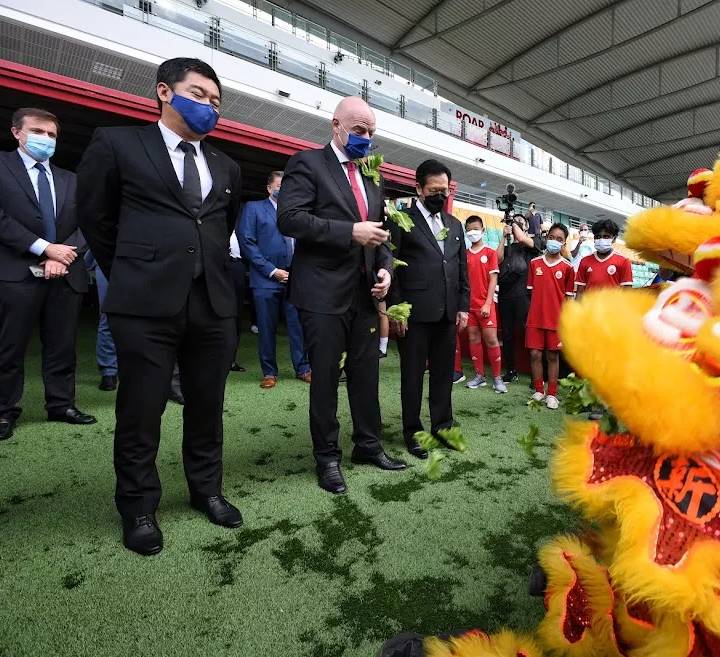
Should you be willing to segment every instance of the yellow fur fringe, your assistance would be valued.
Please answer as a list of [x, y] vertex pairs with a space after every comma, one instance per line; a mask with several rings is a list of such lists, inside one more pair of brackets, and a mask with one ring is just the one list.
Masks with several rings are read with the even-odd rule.
[[436, 637], [429, 637], [424, 641], [425, 657], [542, 657], [543, 654], [537, 644], [532, 638], [516, 634], [508, 630], [503, 630], [497, 634], [489, 636], [485, 635], [470, 635], [454, 638], [447, 641], [440, 640]]
[[[538, 636], [544, 647], [551, 651], [556, 651], [566, 657], [622, 657], [616, 646], [612, 618], [614, 599], [606, 569], [597, 563], [589, 548], [575, 536], [561, 536], [555, 538], [539, 551], [539, 561], [548, 579], [546, 602], [548, 610], [538, 629]], [[575, 643], [569, 643], [562, 631], [566, 613], [566, 596], [578, 578], [587, 596], [592, 618], [591, 626], [585, 632], [581, 639]], [[572, 558], [570, 563], [566, 556]]]
[[720, 159], [715, 162], [712, 176], [705, 189], [704, 196], [704, 204], [715, 209], [715, 213], [720, 211]]
[[720, 406], [717, 388], [712, 386], [706, 377], [676, 354], [658, 345], [645, 334], [642, 325], [642, 317], [653, 305], [655, 298], [651, 291], [621, 290], [613, 289], [586, 293], [579, 302], [565, 304], [561, 316], [560, 331], [566, 357], [580, 375], [590, 380], [596, 392], [637, 437], [660, 452], [667, 450], [682, 453], [717, 449], [720, 439]]

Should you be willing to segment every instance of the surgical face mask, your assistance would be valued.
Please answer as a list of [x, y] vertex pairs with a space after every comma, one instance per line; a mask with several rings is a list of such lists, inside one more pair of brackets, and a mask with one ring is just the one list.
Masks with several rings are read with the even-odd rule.
[[546, 243], [546, 249], [549, 254], [553, 255], [557, 254], [561, 251], [563, 244], [562, 242], [552, 239], [548, 239]]
[[186, 97], [175, 94], [170, 104], [181, 116], [190, 130], [194, 133], [200, 135], [205, 135], [213, 130], [219, 118], [219, 114], [212, 105], [196, 101]]
[[436, 214], [440, 212], [445, 205], [447, 198], [446, 194], [439, 193], [434, 194], [423, 197], [423, 203], [426, 209], [432, 214]]
[[484, 231], [482, 230], [471, 230], [466, 232], [466, 235], [472, 243], [476, 243], [482, 240]]
[[274, 190], [273, 190], [270, 195], [272, 199], [277, 201], [277, 200], [279, 197], [280, 190], [278, 189]]
[[344, 146], [346, 153], [351, 160], [366, 158], [372, 144], [372, 140], [368, 138], [362, 137], [346, 130], [344, 126], [340, 124], [342, 128], [348, 135], [348, 139]]
[[600, 253], [606, 253], [613, 249], [612, 243], [613, 245], [613, 240], [608, 238], [599, 238], [595, 240], [595, 249]]
[[588, 229], [583, 229], [579, 231], [579, 236], [583, 238], [587, 238], [589, 234], [589, 233]]
[[28, 133], [26, 141], [24, 145], [25, 150], [29, 153], [32, 158], [39, 162], [45, 161], [52, 157], [55, 151], [56, 144], [56, 140], [46, 135]]

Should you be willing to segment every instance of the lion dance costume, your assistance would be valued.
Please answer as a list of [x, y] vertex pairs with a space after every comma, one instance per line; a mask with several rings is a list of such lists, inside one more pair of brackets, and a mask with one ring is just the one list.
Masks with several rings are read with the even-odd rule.
[[671, 207], [652, 208], [628, 219], [625, 242], [647, 259], [687, 276], [661, 288], [637, 290], [607, 289], [587, 293], [579, 302], [565, 304], [560, 324], [565, 356], [628, 431], [608, 436], [595, 421], [570, 421], [556, 448], [551, 472], [559, 496], [579, 511], [595, 528], [591, 535], [554, 537], [540, 551], [546, 614], [532, 638], [507, 631], [489, 636], [478, 630], [447, 638], [424, 637], [418, 655], [437, 657], [720, 657], [720, 159], [712, 170], [695, 170], [688, 179], [688, 198]]

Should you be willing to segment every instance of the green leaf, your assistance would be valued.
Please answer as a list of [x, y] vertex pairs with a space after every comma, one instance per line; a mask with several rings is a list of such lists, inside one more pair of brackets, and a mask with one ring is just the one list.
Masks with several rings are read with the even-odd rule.
[[376, 186], [379, 186], [380, 182], [380, 176], [379, 167], [383, 164], [384, 160], [383, 156], [378, 154], [379, 155], [369, 155], [365, 158], [354, 161], [360, 168], [362, 175], [372, 179]]
[[389, 249], [393, 252], [397, 250], [397, 248], [391, 241], [387, 241], [386, 243]]
[[406, 232], [410, 232], [414, 226], [414, 223], [409, 215], [406, 213], [396, 209], [390, 201], [386, 200], [385, 202], [388, 218], [399, 226], [400, 228]]
[[438, 480], [442, 475], [441, 462], [446, 459], [446, 453], [435, 450], [430, 452], [427, 460], [426, 471], [428, 478], [432, 480]]
[[443, 227], [435, 236], [438, 241], [443, 241], [447, 239], [449, 232], [448, 228], [447, 227]]
[[403, 302], [389, 307], [386, 312], [389, 319], [402, 323], [407, 323], [411, 313], [412, 305], [406, 302]]
[[429, 452], [440, 447], [441, 445], [439, 441], [430, 433], [426, 431], [419, 431], [414, 434], [415, 441], [416, 439], [422, 448]]
[[339, 363], [339, 369], [341, 370], [344, 368], [346, 360], [347, 354], [347, 352], [342, 352], [341, 357]]
[[526, 453], [532, 458], [536, 458], [535, 450], [538, 444], [539, 428], [536, 424], [531, 424], [529, 428], [529, 432], [525, 435], [517, 439], [517, 443], [521, 446]]
[[407, 267], [408, 263], [402, 260], [395, 258], [393, 260], [393, 269], [395, 269], [398, 267]]
[[467, 441], [459, 427], [454, 426], [446, 429], [440, 429], [438, 432], [439, 436], [455, 449], [461, 452], [465, 452], [468, 446]]

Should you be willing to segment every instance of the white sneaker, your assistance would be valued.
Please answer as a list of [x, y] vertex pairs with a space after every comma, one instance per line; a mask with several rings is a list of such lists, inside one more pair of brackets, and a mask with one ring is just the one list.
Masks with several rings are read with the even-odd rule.
[[548, 395], [546, 399], [546, 405], [548, 409], [555, 410], [559, 408], [559, 402], [556, 396]]
[[535, 392], [531, 397], [532, 398], [528, 401], [528, 405], [529, 405], [533, 402], [541, 402], [545, 399], [545, 395], [544, 394], [539, 392]]
[[493, 388], [496, 393], [501, 394], [507, 393], [507, 387], [504, 382], [502, 377], [500, 375], [494, 379]]
[[484, 387], [488, 384], [484, 376], [477, 374], [467, 383], [466, 382], [466, 387], [470, 389], [476, 389], [480, 387]]

